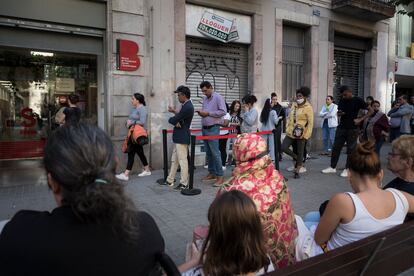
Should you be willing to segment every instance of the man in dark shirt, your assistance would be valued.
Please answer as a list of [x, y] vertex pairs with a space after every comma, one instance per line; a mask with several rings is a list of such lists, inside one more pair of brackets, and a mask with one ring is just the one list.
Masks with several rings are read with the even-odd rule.
[[341, 174], [342, 177], [347, 177], [348, 173], [348, 166], [349, 156], [356, 147], [358, 134], [357, 122], [365, 119], [365, 116], [371, 115], [371, 112], [367, 113], [364, 117], [357, 119], [359, 111], [362, 109], [367, 109], [367, 105], [364, 100], [358, 97], [353, 97], [352, 90], [346, 86], [341, 86], [339, 90], [343, 98], [339, 101], [337, 114], [340, 118], [340, 122], [337, 128], [336, 134], [332, 151], [331, 162], [331, 166], [321, 171], [323, 173], [336, 173], [336, 168], [342, 148], [346, 141], [347, 147], [347, 154], [348, 156], [345, 170]]
[[279, 118], [279, 120], [275, 127], [276, 131], [277, 139], [276, 137], [277, 142], [277, 146], [279, 158], [279, 160], [282, 160], [281, 141], [282, 128], [286, 125], [286, 115], [285, 108], [281, 105], [278, 102], [277, 94], [272, 92], [271, 97], [271, 101], [273, 105], [272, 109], [276, 111], [277, 115]]
[[64, 109], [63, 113], [65, 116], [64, 120], [65, 124], [75, 124], [79, 123], [81, 116], [81, 112], [80, 108], [76, 105], [79, 101], [79, 96], [75, 94], [71, 94], [68, 98], [69, 106]]
[[397, 177], [386, 185], [384, 189], [390, 188], [394, 188], [414, 195], [414, 136], [405, 135], [393, 141], [391, 150], [388, 154], [388, 159], [387, 168]]
[[190, 143], [190, 128], [194, 113], [194, 108], [190, 99], [191, 93], [188, 87], [181, 85], [176, 89], [175, 93], [177, 93], [178, 99], [181, 105], [182, 105], [179, 111], [172, 107], [168, 107], [168, 111], [175, 114], [174, 116], [169, 119], [169, 123], [174, 126], [172, 139], [175, 145], [172, 156], [170, 173], [167, 179], [165, 180], [164, 185], [169, 185], [171, 188], [174, 184], [176, 173], [179, 165], [181, 169], [181, 175], [180, 184], [175, 187], [176, 190], [186, 189], [188, 184], [188, 161], [187, 157], [188, 153], [188, 146]]

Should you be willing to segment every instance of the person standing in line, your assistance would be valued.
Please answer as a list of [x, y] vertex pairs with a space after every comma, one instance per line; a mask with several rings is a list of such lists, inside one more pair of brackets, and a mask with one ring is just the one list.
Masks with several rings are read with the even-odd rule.
[[258, 128], [258, 113], [256, 109], [252, 106], [257, 102], [257, 98], [253, 95], [246, 95], [242, 100], [242, 101], [244, 105], [244, 113], [242, 114], [242, 118], [243, 120], [241, 126], [241, 132], [244, 133], [252, 133], [257, 132]]
[[333, 148], [332, 150], [331, 163], [330, 167], [322, 170], [322, 173], [326, 174], [331, 173], [336, 173], [336, 168], [342, 148], [346, 141], [347, 147], [347, 160], [345, 169], [341, 174], [342, 177], [347, 177], [348, 173], [349, 159], [350, 155], [356, 147], [359, 130], [357, 129], [357, 125], [368, 116], [370, 116], [371, 111], [357, 120], [360, 109], [367, 109], [368, 107], [367, 103], [361, 98], [353, 96], [352, 91], [348, 86], [341, 86], [339, 90], [343, 98], [339, 101], [337, 114], [340, 118], [340, 122], [337, 128]]
[[[267, 131], [275, 129], [275, 126], [278, 124], [280, 117], [278, 117], [276, 111], [272, 109], [273, 107], [270, 99], [266, 99], [265, 103], [260, 116], [260, 121], [262, 124], [261, 131]], [[272, 134], [267, 134], [262, 136], [265, 139], [272, 161], [274, 161], [276, 157], [275, 154], [274, 139], [274, 135]]]
[[[223, 122], [222, 118], [227, 112], [225, 101], [221, 95], [214, 91], [213, 87], [210, 82], [204, 81], [200, 83], [200, 88], [205, 96], [203, 100], [202, 110], [195, 111], [202, 117], [202, 136], [218, 136], [220, 133], [220, 126]], [[207, 176], [203, 178], [203, 181], [215, 181], [214, 186], [220, 186], [224, 183], [223, 175], [223, 171], [220, 151], [219, 148], [219, 141], [215, 139], [216, 140], [204, 140], [208, 162], [208, 170], [209, 172]]]
[[[227, 152], [227, 144], [228, 138], [224, 138], [219, 140], [219, 149], [221, 154], [221, 158], [223, 171], [226, 170]], [[229, 113], [229, 108], [227, 103], [225, 103], [227, 111], [226, 115], [222, 117], [222, 121], [223, 119], [221, 126], [224, 127], [229, 127], [229, 124], [231, 117]], [[229, 134], [229, 130], [220, 130], [220, 136], [228, 135]]]
[[[411, 118], [411, 135], [414, 135], [414, 111]], [[410, 97], [410, 102], [409, 102], [410, 104], [413, 108], [414, 110], [414, 95]]]
[[389, 139], [390, 143], [391, 143], [400, 136], [401, 118], [402, 117], [391, 117], [390, 116], [390, 115], [398, 110], [400, 106], [398, 99], [392, 103], [392, 107], [390, 111], [387, 114], [387, 116], [391, 118], [390, 119], [389, 121], [390, 127], [390, 132]]
[[402, 95], [397, 99], [399, 99], [400, 107], [394, 112], [389, 115], [392, 118], [396, 117], [400, 117], [401, 119], [400, 131], [400, 135], [406, 135], [404, 134], [410, 135], [411, 133], [411, 119], [413, 115], [414, 110], [413, 106], [408, 103], [408, 100], [407, 95]]
[[277, 94], [273, 92], [271, 95], [272, 109], [276, 111], [277, 115], [277, 117], [281, 119], [278, 122], [275, 126], [276, 132], [276, 137], [278, 152], [279, 161], [282, 161], [281, 140], [282, 132], [284, 127], [286, 127], [286, 111], [284, 107], [278, 103], [278, 101]]
[[321, 155], [331, 155], [332, 147], [335, 138], [336, 128], [338, 125], [338, 117], [337, 119], [338, 106], [333, 102], [333, 98], [330, 94], [326, 98], [326, 105], [323, 106], [319, 114], [322, 119], [323, 140], [324, 146], [324, 153]]
[[374, 100], [371, 104], [373, 111], [370, 117], [367, 117], [364, 121], [362, 127], [362, 136], [361, 134], [362, 139], [359, 141], [368, 141], [370, 140], [375, 142], [375, 152], [380, 156], [380, 150], [386, 138], [389, 134], [389, 124], [387, 116], [382, 112], [380, 110], [380, 104], [378, 100]]
[[173, 117], [169, 118], [168, 122], [174, 126], [173, 131], [172, 139], [175, 145], [172, 155], [170, 172], [164, 184], [173, 188], [178, 167], [180, 165], [180, 183], [173, 189], [178, 190], [186, 189], [188, 185], [189, 166], [188, 165], [188, 146], [190, 143], [190, 128], [194, 113], [194, 108], [190, 99], [191, 95], [190, 89], [188, 87], [181, 85], [173, 92], [177, 94], [178, 100], [182, 106], [179, 111], [171, 107], [168, 107], [168, 111], [175, 114]]
[[77, 103], [79, 102], [79, 96], [73, 93], [68, 96], [68, 99], [69, 107], [67, 107], [63, 110], [64, 118], [64, 124], [78, 124], [80, 121], [81, 115], [81, 111], [79, 107], [77, 107]]
[[[229, 114], [230, 112], [230, 118], [229, 127], [235, 127], [235, 129], [229, 131], [230, 134], [240, 134], [241, 132], [240, 127], [242, 122], [241, 113], [241, 105], [240, 101], [236, 100], [234, 101], [233, 101], [230, 107]], [[236, 138], [232, 138], [229, 140], [229, 144], [232, 148], [232, 146]], [[233, 159], [231, 162], [232, 165], [236, 165]], [[232, 153], [229, 157], [229, 159], [232, 159]]]
[[[310, 94], [310, 89], [307, 87], [300, 87], [296, 92], [296, 102], [293, 104], [286, 130], [286, 136], [282, 144], [282, 150], [287, 154], [293, 158], [294, 162], [294, 178], [299, 178], [299, 173], [303, 173], [306, 172], [306, 168], [303, 167], [303, 154], [305, 146], [306, 141], [311, 138], [313, 127], [313, 110], [311, 105], [307, 100]], [[294, 153], [290, 148], [296, 141], [297, 147], [297, 154]]]
[[[131, 97], [132, 106], [133, 106], [127, 121], [127, 127], [128, 129], [132, 127], [136, 124], [141, 125], [146, 131], [147, 127], [146, 123], [147, 117], [147, 110], [144, 96], [140, 93], [136, 93]], [[117, 178], [124, 181], [128, 181], [130, 172], [133, 166], [135, 154], [138, 155], [144, 167], [143, 173], [138, 174], [139, 177], [149, 176], [151, 173], [146, 156], [145, 157], [143, 146], [135, 143], [130, 143], [128, 153], [128, 158], [126, 170], [122, 173], [116, 175]]]

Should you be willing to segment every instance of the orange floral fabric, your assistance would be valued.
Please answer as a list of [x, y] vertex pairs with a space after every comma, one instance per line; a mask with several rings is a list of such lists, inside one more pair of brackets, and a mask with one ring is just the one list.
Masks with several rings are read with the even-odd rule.
[[225, 191], [236, 190], [242, 191], [251, 197], [254, 201], [260, 214], [266, 238], [266, 243], [270, 257], [275, 266], [281, 268], [295, 263], [295, 246], [294, 242], [298, 233], [294, 213], [291, 207], [290, 195], [284, 178], [274, 168], [273, 162], [268, 155], [260, 157], [262, 153], [267, 151], [267, 146], [265, 140], [261, 137], [252, 133], [239, 135], [233, 146], [233, 154], [236, 161], [236, 167], [233, 171], [232, 176], [228, 181], [226, 181], [221, 189]]

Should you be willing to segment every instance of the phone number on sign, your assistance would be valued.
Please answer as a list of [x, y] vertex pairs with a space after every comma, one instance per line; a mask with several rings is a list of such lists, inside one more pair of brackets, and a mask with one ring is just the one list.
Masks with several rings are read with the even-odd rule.
[[206, 32], [211, 35], [223, 40], [226, 40], [228, 36], [228, 35], [222, 32], [215, 29], [214, 29], [202, 24], [199, 24], [198, 29], [201, 31]]

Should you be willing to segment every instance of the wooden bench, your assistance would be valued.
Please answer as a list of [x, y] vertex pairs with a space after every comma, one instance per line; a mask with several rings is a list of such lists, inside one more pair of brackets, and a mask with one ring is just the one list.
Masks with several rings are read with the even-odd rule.
[[298, 263], [294, 265], [266, 274], [271, 276], [284, 275], [375, 275], [395, 275], [414, 267], [414, 219], [410, 221], [383, 232], [374, 235], [359, 241]]

